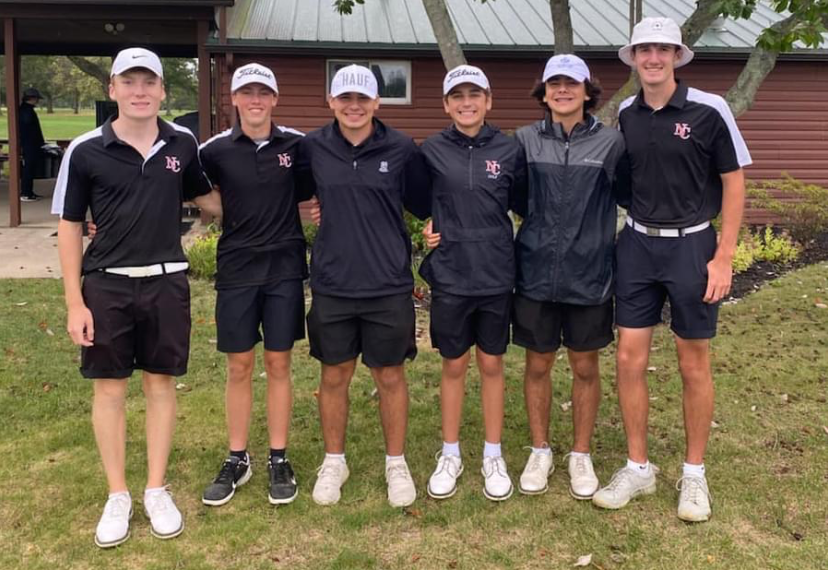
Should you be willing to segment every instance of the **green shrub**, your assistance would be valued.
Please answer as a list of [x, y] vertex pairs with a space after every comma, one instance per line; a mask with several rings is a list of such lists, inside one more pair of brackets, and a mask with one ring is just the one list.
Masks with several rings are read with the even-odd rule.
[[418, 219], [408, 212], [404, 212], [404, 217], [406, 225], [414, 250], [418, 252], [425, 252], [426, 250], [425, 237], [421, 234], [425, 226], [425, 222]]
[[757, 236], [761, 246], [756, 252], [755, 256], [757, 260], [779, 263], [790, 263], [798, 258], [800, 251], [800, 247], [792, 240], [790, 235], [784, 231], [777, 235], [773, 231], [772, 227], [766, 226], [763, 232]]
[[313, 246], [318, 233], [318, 226], [313, 223], [304, 223], [303, 226], [303, 233], [308, 247]]
[[190, 275], [195, 278], [202, 279], [211, 280], [215, 277], [216, 269], [216, 260], [217, 246], [220, 232], [215, 226], [211, 224], [208, 229], [208, 233], [202, 236], [197, 237], [193, 243], [187, 248], [186, 253], [190, 268]]
[[745, 271], [753, 265], [755, 261], [755, 254], [756, 246], [751, 233], [745, 232], [746, 235], [740, 237], [732, 262], [733, 271], [737, 274]]
[[[782, 179], [775, 181], [766, 181], [759, 184], [748, 183], [747, 196], [752, 199], [755, 206], [773, 212], [782, 218], [784, 225], [788, 228], [793, 239], [802, 244], [807, 244], [828, 230], [828, 188], [803, 182], [792, 177], [786, 173], [782, 173]], [[792, 200], [782, 201], [770, 195], [768, 189], [777, 189], [786, 195], [792, 197]]]

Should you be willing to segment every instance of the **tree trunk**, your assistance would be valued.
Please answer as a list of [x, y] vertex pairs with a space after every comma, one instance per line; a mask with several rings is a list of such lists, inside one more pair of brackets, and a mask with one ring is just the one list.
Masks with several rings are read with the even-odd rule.
[[[776, 50], [770, 50], [757, 45], [754, 49], [736, 81], [726, 94], [725, 98], [733, 113], [737, 117], [748, 110], [752, 106], [757, 92], [766, 77], [773, 69], [780, 52]], [[774, 24], [771, 28], [784, 34], [790, 32], [796, 24], [796, 17], [792, 15], [787, 18]]]
[[76, 88], [73, 94], [73, 114], [77, 115], [79, 114], [80, 102], [80, 91]]
[[[691, 14], [682, 26], [682, 37], [685, 44], [692, 47], [705, 31], [718, 16], [718, 7], [721, 0], [698, 0], [695, 11]], [[615, 126], [617, 122], [618, 109], [623, 100], [635, 94], [641, 87], [636, 73], [632, 71], [627, 81], [601, 108], [597, 115], [599, 119], [606, 124]]]
[[96, 79], [100, 84], [104, 99], [108, 98], [110, 80], [109, 71], [103, 68], [92, 61], [80, 56], [66, 56], [78, 69]]
[[549, 0], [553, 27], [554, 40], [555, 44], [554, 49], [554, 54], [570, 54], [574, 53], [574, 48], [573, 29], [571, 20], [569, 0]]
[[462, 49], [457, 38], [457, 34], [450, 16], [448, 10], [445, 0], [423, 0], [423, 4], [431, 24], [446, 69], [449, 70], [460, 65], [466, 64], [466, 60]]
[[54, 114], [54, 109], [53, 96], [50, 94], [45, 94], [45, 97], [47, 105], [47, 114]]

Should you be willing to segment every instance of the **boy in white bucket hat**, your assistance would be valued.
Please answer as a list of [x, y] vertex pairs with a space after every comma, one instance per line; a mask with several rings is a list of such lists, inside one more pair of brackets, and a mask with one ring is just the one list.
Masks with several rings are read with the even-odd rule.
[[[665, 297], [670, 299], [671, 319], [683, 384], [686, 454], [679, 486], [678, 518], [687, 521], [707, 521], [711, 514], [711, 500], [705, 475], [704, 458], [713, 412], [714, 394], [710, 363], [710, 340], [716, 333], [718, 302], [731, 291], [732, 265], [744, 204], [744, 168], [752, 160], [727, 103], [719, 96], [690, 88], [675, 78], [674, 70], [692, 61], [693, 53], [682, 41], [680, 27], [669, 18], [645, 18], [635, 28], [630, 43], [619, 50], [619, 58], [637, 71], [642, 84], [641, 92], [621, 103], [619, 120], [631, 165], [631, 202], [626, 226], [617, 243], [616, 322], [619, 334], [617, 353], [617, 385], [628, 445], [628, 464], [616, 472], [608, 485], [596, 493], [592, 501], [601, 508], [620, 509], [636, 496], [655, 492], [657, 469], [649, 463], [647, 449], [648, 397], [646, 373], [654, 326], [659, 323]], [[718, 237], [710, 222], [722, 212], [721, 232]]]

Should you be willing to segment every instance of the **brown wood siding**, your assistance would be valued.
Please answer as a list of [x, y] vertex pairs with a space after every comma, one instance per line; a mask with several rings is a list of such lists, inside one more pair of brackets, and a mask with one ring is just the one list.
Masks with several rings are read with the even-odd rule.
[[[754, 180], [775, 179], [784, 171], [806, 182], [828, 187], [828, 67], [823, 61], [791, 62], [780, 62], [763, 83], [752, 108], [737, 120], [755, 163], [745, 171]], [[274, 56], [252, 57], [248, 54], [234, 54], [234, 67], [257, 61], [272, 68], [276, 74], [280, 89], [280, 101], [274, 115], [278, 123], [307, 131], [329, 122], [332, 116], [325, 99], [325, 57]], [[469, 60], [485, 70], [492, 84], [494, 104], [488, 119], [506, 131], [537, 120], [542, 113], [536, 102], [527, 95], [543, 68], [544, 59], [477, 59]], [[446, 126], [447, 118], [442, 108], [441, 85], [445, 71], [440, 58], [412, 58], [412, 105], [382, 105], [376, 116], [389, 124], [404, 131], [419, 141]], [[742, 67], [742, 62], [718, 61], [696, 61], [679, 72], [680, 77], [694, 87], [723, 95], [733, 83]], [[616, 60], [595, 60], [591, 66], [593, 75], [600, 79], [606, 99], [626, 81], [628, 69]], [[222, 129], [230, 126], [233, 115], [229, 92], [230, 73], [222, 73], [219, 122]], [[765, 213], [748, 208], [745, 220], [750, 223], [764, 223], [771, 220]]]

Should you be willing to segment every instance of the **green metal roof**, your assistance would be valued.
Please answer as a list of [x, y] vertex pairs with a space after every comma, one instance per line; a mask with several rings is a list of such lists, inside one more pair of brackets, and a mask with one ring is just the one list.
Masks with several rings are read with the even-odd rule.
[[[228, 9], [228, 42], [233, 46], [325, 48], [361, 49], [436, 50], [436, 41], [421, 0], [367, 0], [363, 6], [356, 5], [352, 15], [342, 17], [334, 10], [332, 0], [236, 0], [234, 7]], [[465, 49], [496, 51], [516, 50], [527, 51], [547, 50], [555, 43], [548, 0], [491, 0], [484, 4], [474, 0], [445, 0], [460, 40]], [[621, 0], [570, 0], [576, 50], [581, 51], [613, 51], [626, 43], [629, 31], [629, 3]], [[750, 20], [719, 19], [708, 29], [694, 46], [694, 50], [717, 53], [724, 52], [747, 53], [754, 47], [756, 39], [764, 28], [784, 17], [761, 1]], [[695, 10], [695, 0], [644, 0], [643, 16], [668, 16], [681, 23]], [[826, 40], [819, 52], [828, 51], [828, 34]]]

